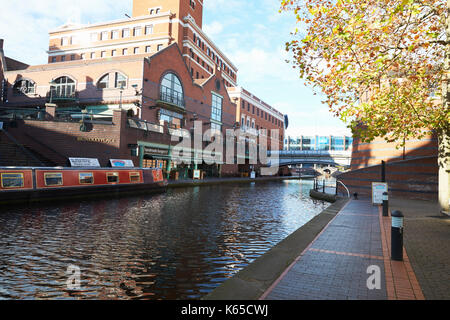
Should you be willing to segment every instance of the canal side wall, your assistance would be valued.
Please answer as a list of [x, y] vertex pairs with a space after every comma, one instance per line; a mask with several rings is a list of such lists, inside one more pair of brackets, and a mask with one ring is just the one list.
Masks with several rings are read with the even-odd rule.
[[206, 296], [201, 300], [258, 300], [280, 276], [310, 244], [326, 226], [347, 203], [349, 199], [340, 198], [321, 213], [253, 262]]
[[266, 182], [276, 181], [291, 180], [300, 180], [303, 178], [296, 176], [298, 177], [286, 176], [269, 176], [267, 177], [259, 177], [254, 179], [250, 178], [210, 178], [203, 180], [191, 180], [193, 179], [185, 180], [172, 180], [168, 181], [168, 188], [178, 188], [199, 186], [216, 185], [228, 184], [243, 183]]

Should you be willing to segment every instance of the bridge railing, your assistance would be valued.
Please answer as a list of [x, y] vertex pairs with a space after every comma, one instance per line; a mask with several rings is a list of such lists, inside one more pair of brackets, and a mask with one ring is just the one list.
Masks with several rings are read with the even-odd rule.
[[334, 151], [322, 150], [318, 151], [314, 150], [289, 151], [283, 150], [285, 151], [270, 151], [269, 149], [268, 154], [269, 156], [273, 155], [277, 155], [280, 157], [295, 157], [304, 156], [311, 157], [315, 156], [324, 157], [350, 157], [351, 155], [351, 151]]

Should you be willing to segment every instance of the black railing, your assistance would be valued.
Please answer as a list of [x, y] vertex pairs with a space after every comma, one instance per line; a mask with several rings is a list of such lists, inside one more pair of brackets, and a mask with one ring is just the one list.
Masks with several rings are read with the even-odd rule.
[[46, 97], [48, 102], [53, 103], [51, 102], [62, 101], [73, 101], [78, 99], [78, 93], [77, 91], [67, 92], [62, 92], [58, 90], [52, 90], [47, 93]]
[[161, 92], [160, 95], [160, 99], [161, 101], [169, 103], [175, 105], [179, 107], [185, 108], [185, 102], [182, 96], [180, 95], [176, 95], [169, 92]]
[[314, 181], [314, 190], [319, 192], [326, 193], [327, 193], [327, 190], [333, 190], [333, 194], [337, 195], [338, 193], [338, 182], [337, 180], [333, 181], [328, 181], [324, 179], [320, 179], [315, 178]]
[[7, 120], [46, 120], [46, 113], [44, 109], [37, 108], [33, 107], [35, 108], [0, 108], [0, 119]]

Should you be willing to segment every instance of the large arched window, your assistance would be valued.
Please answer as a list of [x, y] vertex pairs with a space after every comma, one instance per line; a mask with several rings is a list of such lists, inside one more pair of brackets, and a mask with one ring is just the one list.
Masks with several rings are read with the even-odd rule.
[[[100, 89], [109, 89], [107, 88], [123, 89], [127, 87], [127, 77], [121, 73], [119, 72], [111, 72], [104, 75], [98, 80], [97, 84], [97, 88]], [[114, 82], [110, 81], [113, 80]]]
[[75, 96], [76, 87], [75, 85], [75, 81], [67, 76], [63, 76], [56, 79], [52, 82], [51, 87], [52, 94], [53, 98], [71, 98]]
[[35, 84], [33, 81], [26, 79], [18, 79], [14, 84], [13, 89], [13, 93], [16, 95], [27, 94], [31, 94], [35, 93]]
[[167, 102], [180, 106], [184, 107], [184, 97], [183, 88], [181, 82], [177, 76], [173, 73], [167, 73], [163, 78], [161, 82], [160, 90], [161, 96], [161, 100]]
[[109, 88], [109, 73], [101, 77], [97, 84], [97, 88], [101, 89], [105, 89]]

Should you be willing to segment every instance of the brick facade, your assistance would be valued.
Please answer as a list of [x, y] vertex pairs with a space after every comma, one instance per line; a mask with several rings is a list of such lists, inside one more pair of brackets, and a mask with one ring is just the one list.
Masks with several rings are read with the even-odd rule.
[[[436, 137], [428, 136], [422, 139], [410, 140], [406, 141], [405, 146], [398, 148], [396, 143], [388, 143], [384, 139], [378, 138], [369, 143], [362, 143], [358, 138], [354, 139], [352, 154], [351, 171], [342, 174], [338, 176], [338, 180], [342, 181], [350, 190], [351, 194], [355, 192], [371, 196], [372, 182], [378, 182], [382, 181], [381, 173], [382, 161], [386, 161], [386, 181], [389, 187], [389, 194], [403, 198], [414, 199], [437, 200], [438, 194], [438, 173], [439, 169], [437, 161], [438, 147], [438, 142]], [[345, 194], [346, 192], [342, 186], [339, 187], [340, 192]]]

